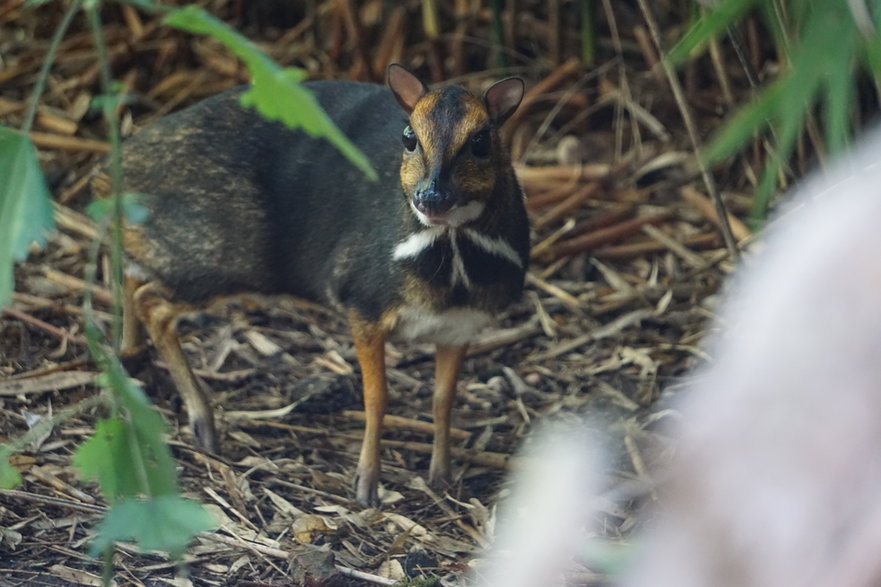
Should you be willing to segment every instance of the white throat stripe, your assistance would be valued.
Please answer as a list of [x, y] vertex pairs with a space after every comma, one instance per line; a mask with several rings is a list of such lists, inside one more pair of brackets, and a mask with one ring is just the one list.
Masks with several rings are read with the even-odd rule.
[[458, 246], [457, 239], [457, 235], [455, 232], [451, 232], [451, 247], [453, 252], [452, 267], [452, 284], [455, 285], [460, 282], [465, 288], [470, 289], [471, 283], [466, 271], [464, 261]]
[[480, 248], [489, 253], [503, 258], [508, 260], [519, 268], [523, 270], [523, 261], [510, 244], [506, 241], [500, 238], [487, 236], [473, 229], [467, 228], [463, 230], [465, 236]]
[[427, 229], [411, 234], [404, 240], [396, 245], [393, 251], [393, 260], [398, 260], [417, 257], [424, 251], [432, 245], [442, 231], [442, 226], [436, 229], [432, 228]]
[[451, 285], [461, 284], [467, 288], [471, 289], [471, 281], [467, 273], [466, 265], [458, 242], [458, 238], [465, 238], [488, 254], [496, 256], [510, 262], [520, 269], [524, 269], [524, 262], [510, 244], [502, 238], [485, 235], [471, 228], [454, 229], [447, 227], [431, 227], [412, 234], [395, 246], [392, 255], [393, 260], [415, 259], [434, 244], [439, 237], [446, 232], [450, 240], [450, 247], [452, 255], [452, 266]]

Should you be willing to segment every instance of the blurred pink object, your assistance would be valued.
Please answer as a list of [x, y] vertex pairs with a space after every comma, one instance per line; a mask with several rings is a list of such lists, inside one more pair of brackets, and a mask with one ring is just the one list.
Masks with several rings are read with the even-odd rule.
[[865, 587], [881, 585], [881, 164], [881, 135], [875, 132], [833, 170], [806, 183], [770, 230], [761, 252], [746, 261], [726, 294], [719, 334], [709, 348], [713, 360], [680, 399], [683, 418], [681, 444], [676, 462], [661, 490], [661, 510], [646, 537], [627, 587]]

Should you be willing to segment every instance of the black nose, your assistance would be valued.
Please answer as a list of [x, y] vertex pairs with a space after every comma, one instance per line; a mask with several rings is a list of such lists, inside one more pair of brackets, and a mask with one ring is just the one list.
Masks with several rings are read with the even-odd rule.
[[455, 198], [450, 190], [444, 189], [440, 186], [440, 182], [436, 178], [422, 185], [418, 186], [413, 197], [413, 203], [415, 208], [420, 212], [429, 216], [433, 216], [443, 214], [449, 211], [453, 206], [455, 202]]

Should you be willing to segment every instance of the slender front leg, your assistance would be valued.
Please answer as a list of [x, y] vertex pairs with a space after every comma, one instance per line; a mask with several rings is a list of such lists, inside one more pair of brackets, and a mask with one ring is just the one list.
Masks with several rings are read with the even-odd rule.
[[356, 497], [359, 504], [366, 507], [377, 507], [379, 503], [377, 490], [380, 467], [380, 439], [387, 400], [387, 388], [385, 368], [385, 350], [386, 332], [379, 326], [352, 318], [351, 322], [357, 358], [361, 369], [366, 420], [365, 432], [355, 479]]
[[153, 343], [168, 366], [171, 377], [185, 403], [196, 444], [211, 452], [218, 453], [219, 449], [213, 414], [207, 396], [190, 368], [182, 351], [176, 329], [179, 316], [191, 308], [170, 302], [161, 288], [157, 284], [149, 283], [136, 290], [134, 297], [134, 309], [141, 322], [147, 330]]
[[447, 346], [437, 345], [436, 350], [436, 360], [435, 389], [433, 399], [433, 414], [435, 434], [429, 473], [429, 483], [434, 487], [442, 488], [449, 484], [450, 476], [450, 416], [457, 389], [458, 374], [468, 346]]

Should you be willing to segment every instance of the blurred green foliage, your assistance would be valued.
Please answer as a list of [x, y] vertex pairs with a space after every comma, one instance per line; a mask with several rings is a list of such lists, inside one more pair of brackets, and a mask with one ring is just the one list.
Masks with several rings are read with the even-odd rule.
[[707, 157], [712, 162], [718, 162], [745, 149], [759, 132], [766, 129], [773, 146], [756, 190], [753, 219], [764, 219], [774, 192], [811, 113], [816, 112], [821, 119], [825, 148], [833, 155], [847, 147], [852, 137], [851, 118], [858, 107], [857, 90], [862, 80], [870, 80], [878, 91], [881, 72], [881, 38], [877, 33], [881, 20], [881, 1], [850, 2], [846, 0], [720, 0], [699, 19], [669, 55], [674, 62], [681, 63], [702, 50], [710, 40], [737, 25], [739, 21], [755, 10], [770, 34], [783, 68], [782, 73], [732, 116], [707, 146]]

